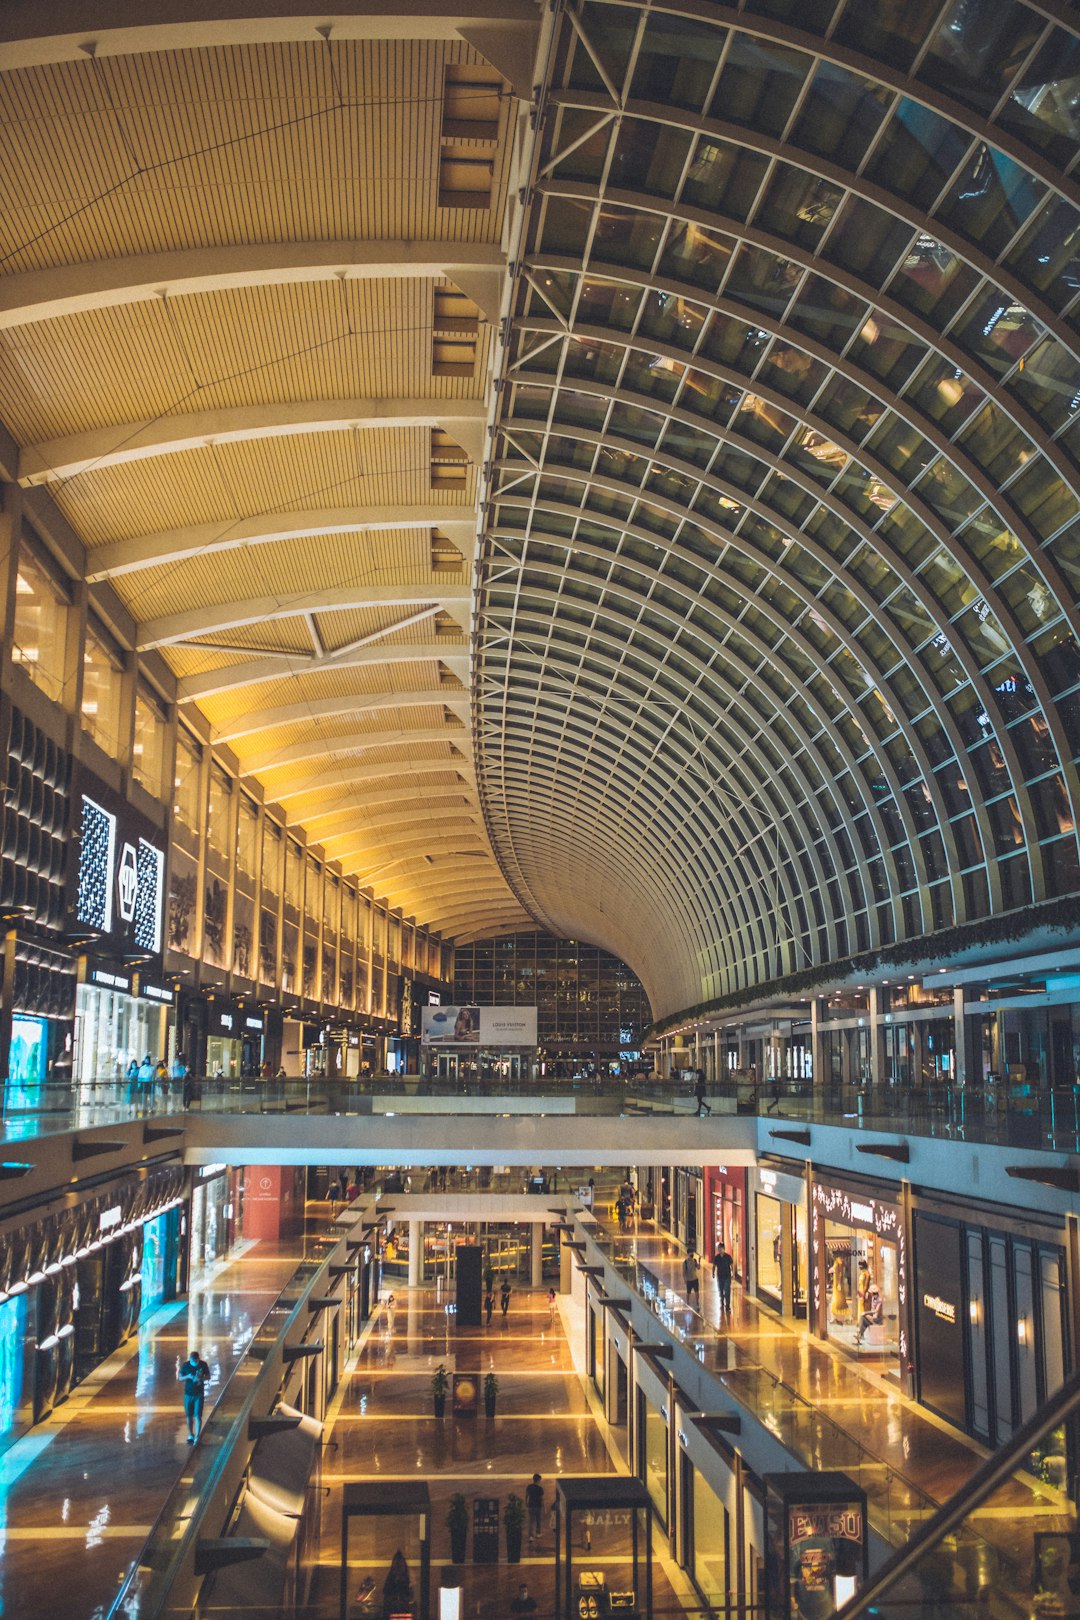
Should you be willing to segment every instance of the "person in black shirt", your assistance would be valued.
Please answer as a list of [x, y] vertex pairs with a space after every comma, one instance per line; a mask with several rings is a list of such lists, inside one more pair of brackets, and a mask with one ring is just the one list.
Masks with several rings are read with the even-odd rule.
[[534, 1473], [531, 1481], [525, 1490], [525, 1500], [529, 1525], [529, 1540], [539, 1539], [542, 1533], [542, 1519], [545, 1494], [540, 1473]]
[[188, 1428], [188, 1444], [195, 1443], [201, 1424], [205, 1390], [210, 1378], [210, 1368], [196, 1350], [192, 1350], [188, 1359], [180, 1367], [178, 1376], [184, 1387], [184, 1407]]
[[721, 1315], [731, 1313], [731, 1289], [733, 1269], [732, 1257], [721, 1242], [712, 1263], [717, 1282]]

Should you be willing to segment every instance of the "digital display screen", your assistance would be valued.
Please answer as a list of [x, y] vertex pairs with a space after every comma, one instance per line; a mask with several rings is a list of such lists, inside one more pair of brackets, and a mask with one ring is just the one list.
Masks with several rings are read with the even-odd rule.
[[83, 794], [76, 908], [77, 921], [155, 955], [161, 949], [165, 858], [162, 850], [134, 830], [129, 836], [114, 815], [88, 796]]
[[16, 1014], [13, 1018], [10, 1048], [8, 1077], [10, 1083], [33, 1085], [44, 1081], [46, 1077], [48, 1046], [48, 1025], [45, 1019]]

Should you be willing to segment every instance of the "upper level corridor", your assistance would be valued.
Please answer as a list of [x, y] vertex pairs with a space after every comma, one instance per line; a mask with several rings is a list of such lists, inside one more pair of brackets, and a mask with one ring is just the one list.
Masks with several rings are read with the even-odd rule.
[[[450, 1083], [413, 1076], [387, 1075], [364, 1080], [328, 1081], [324, 1078], [223, 1080], [210, 1077], [197, 1081], [185, 1104], [181, 1082], [104, 1081], [79, 1085], [8, 1086], [5, 1090], [1, 1140], [8, 1143], [24, 1142], [43, 1135], [186, 1111], [217, 1114], [320, 1113], [366, 1116], [391, 1112], [444, 1113], [456, 1111], [464, 1098], [475, 1111], [613, 1116], [646, 1113], [695, 1114], [696, 1098], [683, 1077], [626, 1080], [615, 1077], [530, 1082], [527, 1089], [495, 1079]], [[706, 1101], [713, 1114], [842, 1126], [857, 1132], [898, 1132], [923, 1138], [1080, 1155], [1080, 1086], [1050, 1089], [1005, 1084], [919, 1087], [848, 1085], [815, 1086], [811, 1081], [753, 1082], [743, 1079], [709, 1084]]]

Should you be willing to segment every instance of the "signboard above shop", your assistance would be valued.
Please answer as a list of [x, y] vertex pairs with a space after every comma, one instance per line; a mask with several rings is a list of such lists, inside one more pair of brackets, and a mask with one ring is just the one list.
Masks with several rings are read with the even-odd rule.
[[537, 1008], [533, 1006], [503, 1006], [445, 1005], [422, 1007], [422, 1041], [424, 1045], [505, 1047], [510, 1046], [535, 1046], [537, 1042]]

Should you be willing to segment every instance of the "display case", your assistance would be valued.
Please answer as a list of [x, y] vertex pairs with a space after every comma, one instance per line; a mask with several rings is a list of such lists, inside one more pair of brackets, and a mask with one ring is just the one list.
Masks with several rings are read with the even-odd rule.
[[845, 1474], [835, 1471], [809, 1473], [797, 1472], [765, 1475], [766, 1573], [766, 1604], [769, 1620], [828, 1620], [855, 1594], [868, 1575], [866, 1493]]
[[361, 1611], [377, 1620], [429, 1620], [430, 1532], [430, 1498], [426, 1482], [380, 1481], [347, 1483], [343, 1489], [340, 1579], [340, 1620]]
[[555, 1620], [607, 1620], [610, 1615], [622, 1620], [653, 1620], [651, 1520], [651, 1504], [641, 1481], [621, 1476], [558, 1479], [555, 1506]]

